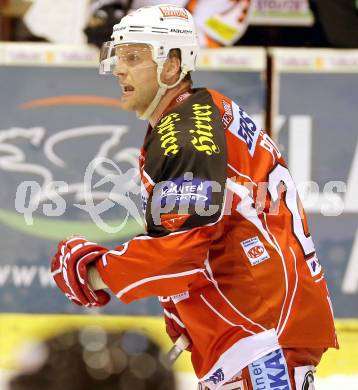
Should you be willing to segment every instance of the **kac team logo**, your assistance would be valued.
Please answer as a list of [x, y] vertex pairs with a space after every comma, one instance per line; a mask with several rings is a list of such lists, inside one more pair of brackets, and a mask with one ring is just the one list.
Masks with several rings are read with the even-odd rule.
[[246, 255], [252, 266], [258, 265], [259, 264], [264, 261], [269, 259], [270, 257], [264, 245], [261, 241], [258, 236], [256, 236], [247, 239], [241, 242], [241, 245]]
[[265, 249], [263, 246], [255, 246], [250, 249], [249, 249], [247, 253], [250, 258], [255, 259], [259, 257], [264, 253]]

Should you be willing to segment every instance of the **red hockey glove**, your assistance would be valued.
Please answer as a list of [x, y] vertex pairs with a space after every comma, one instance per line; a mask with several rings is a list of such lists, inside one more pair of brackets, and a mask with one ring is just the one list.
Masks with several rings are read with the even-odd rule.
[[88, 267], [100, 258], [108, 250], [100, 245], [90, 242], [85, 239], [78, 237], [75, 237], [59, 242], [57, 252], [53, 257], [51, 261], [51, 273], [57, 285], [64, 294], [74, 303], [81, 306], [103, 306], [109, 302], [110, 296], [106, 291], [102, 290], [94, 291], [89, 284], [88, 277]]
[[192, 342], [190, 337], [186, 329], [185, 324], [181, 320], [178, 312], [175, 305], [169, 297], [159, 297], [159, 301], [162, 308], [163, 308], [166, 327], [166, 331], [174, 344], [180, 336], [184, 334], [186, 338], [190, 341], [190, 343], [186, 350], [191, 351], [192, 347]]

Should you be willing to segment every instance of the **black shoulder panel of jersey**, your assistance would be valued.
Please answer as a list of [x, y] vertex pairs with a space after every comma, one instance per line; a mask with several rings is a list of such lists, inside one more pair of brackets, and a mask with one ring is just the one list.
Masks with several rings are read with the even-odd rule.
[[227, 158], [225, 133], [219, 111], [207, 89], [195, 89], [193, 94], [176, 107], [165, 113], [161, 119], [146, 138], [144, 146], [145, 154], [145, 171], [155, 183], [153, 191], [149, 198], [146, 213], [148, 232], [157, 235], [165, 234], [171, 231], [185, 230], [215, 222], [219, 219], [222, 210], [227, 173]]

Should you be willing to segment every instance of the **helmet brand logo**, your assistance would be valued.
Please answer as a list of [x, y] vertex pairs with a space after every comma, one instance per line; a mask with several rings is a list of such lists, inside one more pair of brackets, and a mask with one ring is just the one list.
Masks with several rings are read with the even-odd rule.
[[192, 33], [192, 30], [180, 29], [179, 29], [174, 28], [169, 31], [171, 32], [179, 33], [181, 34], [185, 34]]
[[126, 27], [124, 26], [120, 27], [122, 26], [116, 25], [113, 27], [113, 31], [121, 31], [126, 29]]
[[185, 9], [176, 7], [160, 7], [163, 17], [179, 18], [188, 20], [188, 15]]

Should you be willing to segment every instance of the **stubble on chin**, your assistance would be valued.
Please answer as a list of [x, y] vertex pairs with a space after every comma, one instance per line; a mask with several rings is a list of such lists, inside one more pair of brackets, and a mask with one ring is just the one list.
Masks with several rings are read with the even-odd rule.
[[122, 110], [129, 111], [136, 111], [136, 110], [134, 102], [132, 102], [120, 100], [120, 105]]

